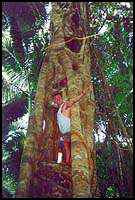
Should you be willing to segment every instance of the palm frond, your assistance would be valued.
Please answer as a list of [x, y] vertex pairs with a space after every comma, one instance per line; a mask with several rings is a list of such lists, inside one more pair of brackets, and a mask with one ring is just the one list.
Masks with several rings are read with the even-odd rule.
[[[29, 95], [36, 90], [38, 76], [45, 52], [44, 47], [48, 47], [48, 40], [47, 39], [48, 35], [43, 31], [44, 27], [43, 26], [47, 18], [47, 14], [45, 8], [46, 3], [40, 2], [32, 3], [34, 2], [23, 2], [19, 3], [15, 2], [3, 2], [2, 6], [3, 16], [3, 26], [6, 26], [8, 24], [7, 28], [4, 27], [2, 34], [2, 56], [3, 60], [2, 64], [4, 68], [4, 73], [8, 74], [8, 78], [3, 77], [3, 84], [2, 88], [3, 92], [2, 96], [4, 104], [13, 100], [14, 97], [23, 93]], [[20, 57], [24, 56], [23, 63]], [[40, 33], [40, 38], [39, 35], [39, 30], [43, 30]], [[17, 54], [20, 53], [20, 56]]]
[[[21, 94], [26, 94], [28, 95], [27, 91], [26, 91], [21, 88], [23, 88], [22, 81], [21, 83], [19, 78], [18, 78], [19, 80], [17, 81], [17, 75], [18, 77], [21, 75], [14, 74], [12, 70], [11, 69], [10, 74], [8, 70], [8, 76], [3, 66], [2, 77], [2, 103], [5, 104], [8, 102], [12, 101], [12, 99]], [[12, 80], [14, 77], [14, 81]], [[25, 80], [24, 83], [26, 83]], [[11, 73], [11, 77], [10, 75]]]
[[12, 2], [3, 2], [2, 7], [3, 15], [3, 25], [5, 20], [4, 19], [7, 17], [10, 27], [10, 34], [13, 42], [13, 46], [20, 63], [23, 64], [25, 60], [25, 50], [24, 48], [28, 49], [29, 46], [31, 42], [31, 40], [40, 28], [42, 28], [42, 27], [44, 23], [46, 19], [47, 21], [47, 13], [45, 7], [47, 4], [48, 3], [38, 2]]

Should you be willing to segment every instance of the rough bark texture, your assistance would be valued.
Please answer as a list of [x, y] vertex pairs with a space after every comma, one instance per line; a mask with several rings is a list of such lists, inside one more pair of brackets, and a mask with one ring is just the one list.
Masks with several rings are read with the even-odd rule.
[[[88, 87], [91, 84], [90, 79], [91, 76], [89, 70], [90, 66], [88, 41], [86, 40], [78, 39], [88, 35], [86, 24], [87, 20], [86, 13], [86, 3], [61, 2], [57, 3], [52, 3], [53, 8], [52, 9], [51, 30], [52, 34], [51, 44], [49, 48], [42, 67], [39, 78], [34, 110], [33, 114], [30, 118], [28, 132], [27, 142], [25, 145], [21, 163], [19, 183], [16, 196], [19, 197], [71, 197], [76, 198], [83, 197], [90, 198], [99, 196], [96, 181], [96, 157], [93, 137], [94, 119], [95, 108], [91, 102], [91, 98], [94, 102], [94, 97], [93, 92], [82, 98], [80, 102], [75, 104], [72, 108], [71, 115], [71, 144], [72, 166], [70, 167], [56, 163], [57, 157], [58, 147], [59, 131], [56, 122], [56, 109], [49, 106], [52, 99], [52, 91], [54, 88], [61, 89], [65, 100], [72, 98], [80, 94], [84, 88]], [[43, 120], [45, 120], [46, 124], [45, 130], [43, 130]]]

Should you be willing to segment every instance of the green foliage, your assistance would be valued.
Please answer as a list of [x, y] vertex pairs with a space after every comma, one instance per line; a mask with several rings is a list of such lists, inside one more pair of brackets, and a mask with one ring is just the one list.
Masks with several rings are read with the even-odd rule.
[[[133, 161], [131, 152], [130, 151], [122, 150], [118, 144], [118, 148], [115, 144], [114, 146], [113, 140], [112, 142], [108, 142], [107, 144], [97, 143], [97, 160], [96, 158], [97, 174], [98, 182], [101, 195], [102, 198], [117, 198], [124, 197], [124, 198], [128, 197], [132, 197], [132, 170], [132, 161]], [[120, 174], [121, 172], [122, 176]]]
[[[132, 52], [133, 40], [132, 42], [133, 36], [133, 14], [132, 5], [129, 1], [127, 4], [116, 2], [94, 2], [90, 4], [92, 16], [93, 15], [100, 12], [101, 16], [97, 16], [98, 14], [95, 15], [90, 26], [94, 23], [95, 28], [90, 31], [98, 30], [99, 26], [96, 22], [98, 18], [102, 19], [98, 21], [104, 21], [104, 26], [106, 27], [106, 31], [103, 33], [93, 41], [93, 46], [96, 50], [100, 51], [100, 57], [94, 64], [97, 62], [105, 74], [106, 79], [109, 86], [113, 95], [115, 102], [121, 117], [125, 125], [128, 126], [128, 125], [133, 126], [133, 106], [132, 108], [133, 100], [133, 72], [132, 74], [133, 68], [133, 56]], [[96, 93], [99, 92], [98, 96], [103, 94], [101, 87], [103, 87], [101, 77], [99, 77], [99, 74], [94, 75], [100, 79], [95, 81], [96, 89]], [[100, 101], [99, 96], [97, 101]], [[94, 74], [97, 71], [95, 70]], [[108, 102], [105, 103], [108, 104]]]
[[[104, 142], [99, 144], [100, 148], [97, 145], [97, 174], [101, 197], [105, 198], [109, 198], [132, 197], [133, 190], [132, 185], [132, 173], [133, 168], [132, 163], [132, 154], [130, 149], [129, 151], [120, 149], [117, 153], [116, 149], [116, 145], [113, 150], [112, 145], [108, 144], [111, 137], [116, 138], [119, 133], [115, 129], [114, 133], [111, 129], [107, 129], [108, 125], [108, 121], [112, 122], [114, 117], [110, 115], [112, 106], [110, 100], [106, 94], [106, 89], [103, 84], [102, 77], [100, 72], [100, 68], [104, 72], [105, 76], [108, 86], [107, 86], [113, 97], [117, 109], [128, 132], [129, 137], [130, 137], [132, 141], [133, 133], [133, 108], [132, 104], [133, 86], [133, 56], [132, 52], [133, 40], [133, 12], [132, 5], [128, 2], [128, 6], [117, 2], [93, 2], [90, 3], [91, 13], [94, 17], [90, 23], [91, 28], [90, 32], [94, 34], [97, 31], [101, 29], [102, 25], [106, 26], [106, 31], [94, 40], [93, 41], [92, 52], [95, 48], [94, 54], [92, 58], [93, 72], [93, 81], [95, 88], [95, 93], [96, 99], [99, 104], [96, 120], [97, 124], [103, 121], [106, 124], [104, 128], [104, 132], [106, 135]], [[122, 135], [117, 148], [121, 148], [124, 140]], [[122, 184], [120, 172], [122, 174], [123, 180], [123, 186]], [[114, 125], [116, 126], [118, 122], [114, 121]], [[98, 114], [98, 111], [102, 113], [103, 115]], [[92, 28], [94, 22], [94, 30]], [[110, 110], [107, 110], [109, 106]], [[128, 163], [130, 159], [131, 163]], [[132, 7], [127, 7], [130, 5]], [[97, 14], [100, 13], [100, 16]], [[121, 169], [120, 166], [120, 162], [121, 164]]]
[[106, 197], [109, 198], [119, 198], [119, 194], [117, 193], [116, 188], [112, 185], [113, 186], [109, 186], [106, 191]]
[[15, 198], [15, 195], [17, 183], [11, 175], [3, 175], [2, 180], [3, 185], [2, 192], [2, 197], [5, 198]]
[[100, 144], [101, 143], [97, 144], [97, 160], [96, 158], [97, 174], [98, 180], [100, 192], [101, 193], [101, 197], [106, 198], [116, 198], [117, 196], [118, 191], [117, 184], [116, 184], [118, 180], [117, 177], [117, 167], [115, 159], [113, 154], [111, 145], [109, 144], [106, 146], [104, 146], [104, 149], [100, 148]]
[[[19, 3], [15, 2], [3, 2], [2, 7], [3, 14], [4, 18], [3, 21], [8, 23], [8, 24], [10, 27], [10, 34], [12, 39], [14, 50], [14, 52], [20, 63], [21, 64], [23, 64], [25, 60], [25, 47], [27, 50], [29, 45], [30, 47], [31, 42], [31, 38], [36, 34], [38, 30], [42, 28], [43, 25], [45, 20], [47, 19], [47, 15], [45, 7], [46, 4], [42, 2], [35, 2], [37, 3], [31, 2], [23, 2]], [[6, 16], [8, 20], [6, 22], [5, 18]]]
[[23, 132], [15, 131], [10, 131], [7, 136], [4, 140], [3, 145], [3, 169], [8, 175], [8, 171], [7, 173], [6, 170], [7, 168], [10, 172], [9, 173], [15, 177], [18, 178], [17, 176], [18, 174], [17, 168], [19, 168], [21, 155], [23, 147], [24, 137], [25, 137]]
[[[116, 103], [119, 109], [119, 111], [122, 117], [126, 114], [128, 123], [132, 124], [132, 109], [133, 111], [132, 104], [132, 73], [131, 73], [133, 65], [133, 61], [132, 50], [131, 46], [132, 46], [130, 39], [130, 33], [125, 32], [123, 28], [123, 23], [119, 24], [120, 28], [119, 36], [115, 38], [113, 34], [112, 36], [112, 28], [110, 28], [111, 31], [106, 32], [102, 38], [103, 42], [105, 46], [103, 54], [103, 58], [101, 61], [101, 65], [104, 65], [104, 69], [108, 82], [108, 84], [118, 92], [114, 92], [114, 95]], [[125, 121], [124, 117], [123, 120]], [[112, 41], [111, 43], [109, 42]]]
[[[3, 23], [2, 42], [3, 60], [2, 64], [4, 73], [3, 74], [3, 102], [7, 102], [12, 100], [17, 94], [26, 94], [30, 96], [33, 95], [33, 92], [36, 92], [38, 77], [43, 60], [49, 40], [49, 35], [44, 29], [45, 23], [48, 17], [46, 11], [45, 7], [47, 3], [46, 4], [41, 2], [39, 3], [23, 3], [25, 2], [19, 3], [12, 3], [6, 2], [8, 3], [3, 3]], [[16, 52], [18, 47], [21, 49], [19, 53], [24, 51], [23, 55], [19, 56]], [[16, 23], [18, 27], [14, 27], [14, 32], [11, 33], [12, 23]], [[7, 12], [10, 6], [14, 8], [14, 13], [10, 12]], [[16, 35], [18, 32], [18, 28], [22, 36], [20, 38]], [[7, 78], [5, 78], [5, 74], [8, 74]], [[19, 46], [21, 42], [23, 47]], [[9, 19], [14, 16], [10, 21]], [[34, 20], [30, 20], [31, 17]], [[15, 45], [16, 41], [18, 43]]]
[[23, 129], [19, 129], [19, 126], [15, 123], [9, 127], [10, 131], [9, 130], [8, 135], [5, 136], [3, 140], [2, 153], [2, 179], [3, 193], [3, 197], [7, 197], [11, 196], [12, 198], [15, 197], [17, 182], [19, 174], [19, 169], [23, 147], [25, 140], [25, 130]]

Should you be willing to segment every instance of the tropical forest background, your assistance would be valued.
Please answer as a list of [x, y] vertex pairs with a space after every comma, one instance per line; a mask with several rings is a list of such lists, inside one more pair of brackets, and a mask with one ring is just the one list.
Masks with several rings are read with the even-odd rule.
[[[95, 138], [97, 158], [97, 176], [101, 197], [106, 198], [133, 198], [133, 183], [132, 154], [133, 122], [133, 55], [132, 51], [133, 45], [133, 2], [87, 2], [88, 10], [88, 21], [89, 35], [97, 35], [90, 39], [91, 59], [91, 71], [96, 103], [96, 114], [94, 134]], [[32, 112], [37, 86], [38, 78], [43, 60], [46, 54], [50, 39], [49, 25], [51, 12], [51, 3], [47, 2], [2, 2], [2, 189], [4, 198], [15, 198], [16, 187], [19, 174], [19, 169], [23, 147], [26, 136], [29, 116]]]

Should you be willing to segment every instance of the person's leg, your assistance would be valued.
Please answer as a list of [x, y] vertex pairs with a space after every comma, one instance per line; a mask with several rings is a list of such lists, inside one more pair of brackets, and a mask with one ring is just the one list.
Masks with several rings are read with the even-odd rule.
[[61, 136], [60, 138], [58, 148], [58, 156], [57, 163], [62, 163], [63, 162], [64, 154], [63, 155], [64, 147], [64, 140]]
[[71, 141], [69, 137], [65, 137], [64, 140], [64, 145], [66, 157], [66, 163], [69, 164], [70, 164], [71, 154]]

